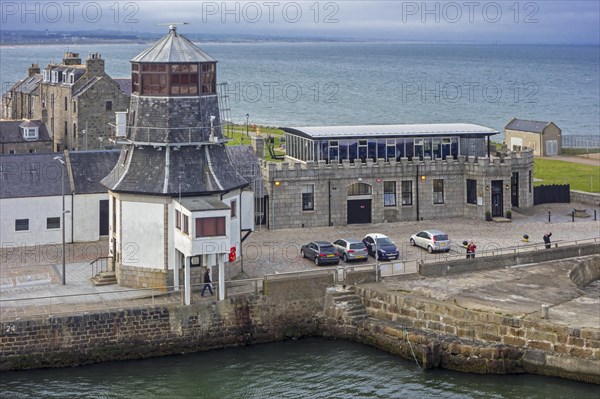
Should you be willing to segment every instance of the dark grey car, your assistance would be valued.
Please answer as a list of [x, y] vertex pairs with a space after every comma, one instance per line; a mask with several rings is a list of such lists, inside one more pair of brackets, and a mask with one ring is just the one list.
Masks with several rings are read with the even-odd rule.
[[346, 262], [354, 260], [368, 261], [368, 251], [364, 243], [360, 240], [352, 238], [346, 239], [341, 238], [333, 242], [334, 247], [336, 247], [338, 253], [341, 258]]
[[308, 258], [314, 261], [315, 265], [319, 266], [323, 264], [339, 264], [340, 258], [335, 248], [331, 243], [323, 241], [314, 241], [302, 246], [301, 251], [301, 256], [304, 258]]

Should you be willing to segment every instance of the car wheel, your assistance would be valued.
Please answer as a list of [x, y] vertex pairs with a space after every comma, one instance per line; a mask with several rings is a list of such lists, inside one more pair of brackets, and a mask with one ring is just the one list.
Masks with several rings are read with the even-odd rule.
[[302, 258], [306, 258], [304, 250], [301, 250], [301, 256]]
[[317, 255], [314, 259], [314, 262], [316, 266], [319, 266], [319, 258]]
[[368, 257], [361, 260], [364, 262], [367, 262], [368, 261]]
[[429, 245], [427, 249], [429, 253], [433, 253], [433, 248], [430, 246]]
[[411, 238], [410, 240], [410, 244], [411, 246], [415, 246], [415, 242], [414, 239]]
[[339, 261], [338, 261], [333, 264], [335, 265], [339, 265]]
[[342, 257], [342, 259], [344, 262], [348, 262], [347, 255], [344, 253]]

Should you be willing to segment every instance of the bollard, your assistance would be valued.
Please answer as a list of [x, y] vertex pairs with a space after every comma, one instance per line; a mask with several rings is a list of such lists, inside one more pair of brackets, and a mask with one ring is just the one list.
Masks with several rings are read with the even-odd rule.
[[548, 319], [549, 307], [549, 305], [543, 304], [541, 306], [541, 318], [544, 319]]
[[548, 211], [548, 223], [552, 222], [551, 221], [551, 211]]
[[573, 210], [571, 214], [572, 218], [572, 222], [576, 221], [575, 220], [575, 211]]

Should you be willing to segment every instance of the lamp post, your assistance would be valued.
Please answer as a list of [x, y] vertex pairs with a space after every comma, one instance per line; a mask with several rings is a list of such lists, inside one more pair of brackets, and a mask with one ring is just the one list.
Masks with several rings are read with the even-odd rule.
[[249, 137], [249, 115], [247, 112], [246, 117], [246, 129], [247, 137]]
[[71, 212], [66, 210], [65, 209], [65, 203], [64, 180], [64, 170], [66, 166], [64, 158], [60, 156], [57, 156], [53, 158], [61, 163], [61, 177], [62, 199], [62, 213], [61, 217], [62, 237], [62, 284], [64, 285], [66, 284], [65, 249], [65, 214]]

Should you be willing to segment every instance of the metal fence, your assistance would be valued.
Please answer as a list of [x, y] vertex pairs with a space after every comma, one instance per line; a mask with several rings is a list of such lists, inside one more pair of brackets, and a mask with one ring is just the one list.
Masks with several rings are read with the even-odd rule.
[[596, 136], [572, 135], [562, 135], [562, 147], [569, 148], [600, 148], [600, 139]]

